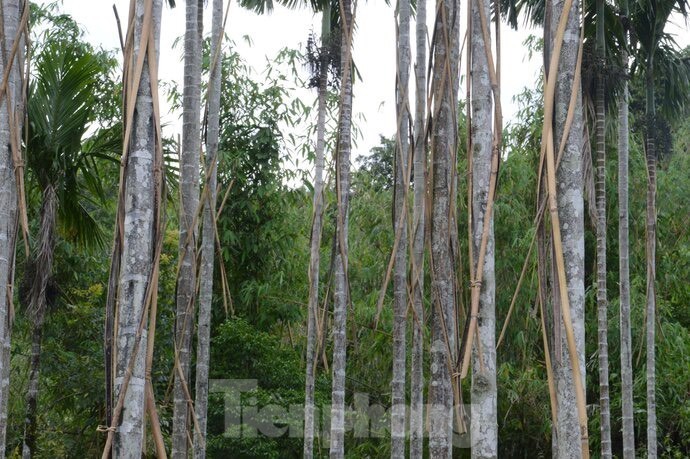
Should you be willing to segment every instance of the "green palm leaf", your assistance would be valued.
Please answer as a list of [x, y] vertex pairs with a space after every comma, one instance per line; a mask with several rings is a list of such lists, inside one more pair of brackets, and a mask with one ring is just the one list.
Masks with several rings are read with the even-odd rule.
[[102, 231], [88, 209], [95, 209], [94, 203], [104, 204], [106, 198], [96, 164], [104, 159], [115, 159], [113, 152], [121, 141], [117, 142], [112, 132], [97, 131], [92, 140], [83, 144], [83, 139], [94, 118], [95, 91], [100, 79], [107, 71], [100, 56], [87, 47], [54, 35], [42, 49], [36, 60], [35, 77], [30, 85], [27, 107], [28, 111], [27, 164], [40, 190], [52, 186], [57, 190], [59, 226], [65, 235], [82, 245], [89, 246], [103, 244]]

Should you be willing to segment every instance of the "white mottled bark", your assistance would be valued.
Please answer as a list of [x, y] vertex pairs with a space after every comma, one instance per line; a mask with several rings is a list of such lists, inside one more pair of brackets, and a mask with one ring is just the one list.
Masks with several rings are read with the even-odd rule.
[[426, 175], [427, 165], [425, 134], [426, 114], [426, 49], [427, 37], [426, 14], [426, 0], [418, 0], [416, 14], [415, 114], [414, 129], [414, 191], [413, 214], [413, 255], [412, 286], [414, 314], [412, 320], [411, 382], [410, 393], [410, 458], [421, 459], [423, 455], [424, 413], [424, 386], [423, 363], [424, 327], [424, 264], [425, 230]]
[[[177, 299], [175, 333], [175, 340], [180, 368], [186, 382], [190, 381], [191, 345], [195, 301], [196, 271], [196, 242], [198, 235], [198, 226], [196, 215], [199, 202], [200, 117], [201, 63], [201, 51], [200, 10], [204, 9], [200, 0], [186, 0], [186, 21], [184, 47], [183, 125], [180, 164], [180, 186], [181, 200], [179, 220], [179, 247], [180, 267], [177, 283]], [[189, 415], [186, 392], [179, 374], [175, 371], [172, 446], [172, 458], [183, 459], [188, 457]]]
[[450, 219], [455, 164], [456, 128], [457, 91], [453, 91], [454, 81], [457, 77], [457, 45], [459, 5], [452, 0], [439, 0], [435, 22], [433, 50], [434, 62], [432, 88], [434, 95], [433, 113], [437, 114], [434, 120], [432, 132], [432, 179], [431, 242], [432, 292], [432, 313], [431, 376], [429, 394], [429, 451], [432, 458], [452, 457], [453, 409], [453, 397], [451, 371], [456, 360], [456, 303], [454, 282], [455, 276], [451, 240]]
[[[120, 272], [118, 284], [118, 298], [119, 308], [117, 317], [115, 398], [120, 397], [120, 391], [134, 348], [136, 336], [145, 306], [145, 294], [149, 276], [153, 268], [155, 204], [155, 175], [154, 170], [156, 142], [154, 112], [148, 56], [144, 61], [141, 80], [137, 92], [128, 157], [126, 163], [124, 199], [124, 230]], [[123, 408], [114, 438], [113, 458], [139, 459], [142, 454], [144, 427], [145, 362], [147, 350], [147, 328], [145, 324], [134, 362], [131, 378], [125, 395]], [[142, 36], [146, 0], [136, 0], [134, 11], [134, 28], [133, 55], [137, 56], [146, 38]], [[157, 57], [162, 5], [162, 0], [153, 0], [152, 19]]]
[[409, 187], [410, 167], [408, 166], [409, 148], [410, 119], [408, 89], [411, 60], [410, 45], [410, 0], [398, 0], [397, 11], [397, 35], [396, 121], [395, 170], [395, 178], [393, 224], [394, 234], [400, 239], [396, 248], [393, 281], [394, 279], [393, 328], [393, 364], [391, 406], [391, 458], [405, 457], [406, 421], [406, 397], [405, 392], [406, 370], [406, 329], [408, 298], [407, 291], [407, 258], [408, 246], [407, 191]]
[[[480, 349], [472, 344], [471, 428], [471, 453], [473, 458], [496, 458], [498, 437], [497, 410], [495, 319], [495, 269], [493, 215], [491, 217], [488, 230], [488, 237], [484, 261], [477, 322], [478, 330], [477, 336]], [[492, 162], [493, 118], [491, 86], [488, 62], [483, 34], [479, 4], [483, 10], [485, 19], [491, 18], [489, 0], [473, 1], [471, 23], [472, 30], [471, 43], [471, 86], [472, 186], [472, 229], [474, 265], [477, 266], [484, 230], [484, 222], [489, 196]]]
[[[628, 111], [628, 82], [624, 79], [621, 100], [619, 104], [618, 123], [618, 200], [619, 230], [620, 325], [622, 409], [623, 453], [624, 459], [634, 459], [635, 455], [633, 407], [632, 341], [631, 336], [630, 307], [629, 239], [628, 181], [629, 173], [629, 134]], [[623, 61], [627, 64], [627, 53], [623, 52]], [[627, 16], [627, 1], [624, 10]], [[624, 68], [627, 74], [627, 65]]]
[[341, 7], [341, 100], [337, 157], [336, 158], [336, 190], [338, 202], [337, 208], [335, 264], [334, 275], [333, 358], [332, 369], [331, 429], [330, 438], [330, 457], [336, 459], [344, 458], [345, 406], [346, 345], [347, 346], [346, 330], [347, 310], [349, 302], [349, 296], [347, 275], [348, 257], [348, 210], [350, 182], [351, 129], [352, 99], [351, 35], [354, 30], [352, 23], [353, 17], [351, 0], [341, 0]]
[[[206, 180], [206, 202], [204, 203], [201, 251], [197, 345], [195, 389], [195, 411], [201, 433], [193, 435], [194, 459], [203, 459], [206, 455], [206, 437], [207, 423], [211, 317], [213, 290], [214, 254], [215, 244], [214, 215], [216, 206], [217, 164], [221, 86], [221, 76], [220, 55], [218, 55], [218, 63], [211, 68], [208, 91], [208, 116], [207, 120], [205, 174]], [[212, 63], [222, 43], [223, 0], [213, 0], [212, 6], [211, 59]]]
[[[578, 97], [573, 120], [557, 174], [557, 199], [568, 292], [576, 348], [581, 372], [582, 386], [585, 387], [585, 368], [584, 355], [585, 349], [584, 304], [584, 207], [581, 151], [583, 147], [582, 126], [583, 121], [581, 97]], [[559, 458], [582, 458], [581, 436], [572, 370], [568, 356], [566, 337], [561, 316], [554, 327], [560, 327], [560, 340], [553, 345], [562, 349], [553, 353], [564, 358], [554, 360], [554, 374], [557, 404], [557, 454]], [[554, 125], [554, 145], [559, 146], [564, 132], [567, 114], [572, 91], [579, 44], [579, 27], [580, 15], [578, 2], [573, 2], [568, 18], [558, 69], [555, 98]], [[563, 0], [553, 1], [550, 30], [554, 34], [564, 6]], [[554, 35], [550, 39], [553, 43]]]
[[330, 4], [326, 4], [322, 13], [322, 25], [318, 92], [317, 135], [315, 154], [315, 165], [313, 211], [313, 216], [310, 245], [309, 283], [310, 281], [307, 330], [306, 369], [305, 384], [304, 441], [303, 453], [306, 459], [311, 459], [313, 455], [314, 423], [314, 393], [316, 357], [317, 322], [319, 299], [319, 286], [320, 254], [323, 220], [323, 175], [325, 160], [325, 124], [327, 108], [326, 104], [328, 93], [328, 78], [330, 27]]
[[646, 218], [646, 253], [647, 273], [646, 324], [646, 357], [647, 433], [647, 459], [655, 459], [657, 455], [657, 435], [656, 396], [655, 385], [656, 381], [655, 362], [656, 300], [655, 280], [656, 276], [656, 226], [657, 222], [656, 199], [656, 174], [657, 164], [655, 134], [656, 111], [654, 89], [654, 63], [653, 54], [648, 57], [646, 73], [647, 111], [646, 155], [647, 177]]
[[[10, 368], [10, 346], [12, 322], [14, 273], [18, 218], [18, 202], [16, 178], [10, 145], [10, 122], [8, 114], [7, 97], [3, 97], [0, 107], [0, 457], [5, 457]], [[18, 27], [23, 4], [22, 0], [4, 0], [1, 5], [5, 30], [0, 31], [4, 38], [4, 44], [0, 58], [0, 74], [4, 74], [5, 70], [8, 66], [9, 55]], [[8, 81], [8, 93], [11, 97], [13, 106], [9, 108], [15, 111], [15, 120], [19, 121], [24, 119], [18, 112], [22, 105], [20, 74], [22, 63], [18, 56], [13, 62]]]

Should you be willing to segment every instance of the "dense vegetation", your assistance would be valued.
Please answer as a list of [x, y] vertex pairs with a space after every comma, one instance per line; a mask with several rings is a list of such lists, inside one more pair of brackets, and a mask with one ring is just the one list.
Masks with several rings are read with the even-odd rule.
[[[210, 379], [256, 379], [259, 386], [242, 395], [245, 406], [256, 406], [263, 423], [280, 429], [303, 418], [288, 408], [304, 403], [309, 251], [312, 209], [313, 125], [305, 137], [295, 136], [293, 127], [315, 122], [311, 105], [295, 99], [286, 86], [304, 84], [299, 77], [304, 57], [297, 51], [283, 51], [262, 79], [228, 45], [223, 46], [218, 177], [218, 251], [215, 268], [211, 336]], [[47, 279], [45, 318], [41, 318], [42, 334], [35, 457], [96, 457], [103, 449], [106, 419], [103, 327], [111, 257], [110, 239], [117, 211], [117, 166], [122, 150], [122, 128], [117, 111], [122, 92], [115, 55], [85, 43], [76, 23], [55, 11], [35, 9], [32, 78], [64, 59], [81, 58], [80, 65], [97, 65], [97, 75], [76, 83], [91, 90], [80, 103], [94, 107], [78, 121], [77, 135], [54, 147], [59, 138], [39, 135], [36, 120], [50, 118], [37, 112], [48, 104], [28, 104], [27, 193], [29, 232], [36, 235], [42, 224], [42, 200], [47, 183], [56, 186], [58, 199], [51, 273]], [[657, 282], [657, 408], [660, 456], [678, 458], [690, 456], [690, 201], [690, 113], [684, 106], [661, 122], [658, 165]], [[391, 407], [393, 284], [388, 285], [381, 318], [377, 323], [377, 305], [394, 242], [393, 217], [395, 138], [381, 137], [381, 145], [356, 161], [351, 182], [349, 218], [349, 292], [352, 305], [347, 330], [346, 405], [355, 403], [356, 394], [367, 394], [369, 404]], [[536, 251], [531, 251], [526, 275], [497, 353], [499, 457], [550, 456], [552, 424], [539, 311]], [[537, 175], [544, 104], [541, 83], [517, 96], [518, 115], [504, 127], [495, 212], [497, 337], [501, 331], [535, 232]], [[638, 452], [645, 451], [645, 298], [646, 294], [644, 96], [642, 77], [633, 76], [631, 88], [630, 195], [630, 253], [635, 427]], [[176, 273], [179, 245], [176, 139], [163, 139], [167, 169], [163, 250], [160, 259], [158, 310], [152, 380], [163, 436], [168, 442], [172, 433]], [[26, 400], [36, 319], [27, 300], [38, 268], [33, 254], [29, 258], [19, 244], [17, 263], [16, 315], [12, 335], [7, 447], [9, 457], [20, 457], [25, 434]], [[212, 392], [209, 405], [207, 457], [281, 458], [302, 456], [303, 440], [300, 436], [227, 435], [223, 394]], [[595, 222], [587, 215], [585, 227], [586, 345], [586, 387], [591, 451], [600, 449], [596, 298]], [[320, 297], [328, 331], [331, 327], [337, 203], [332, 161], [328, 160], [320, 271]], [[618, 291], [618, 250], [616, 128], [606, 130], [608, 160], [606, 177], [608, 280], [610, 292]], [[622, 452], [618, 294], [608, 295], [611, 432], [614, 455]], [[362, 438], [346, 433], [347, 457], [384, 457], [390, 454], [390, 418], [384, 417], [373, 429], [379, 436]], [[330, 404], [332, 344], [330, 336], [317, 337], [315, 400], [317, 407]], [[465, 279], [470, 267], [467, 258], [467, 184], [460, 173], [457, 192], [458, 279]], [[466, 171], [466, 106], [459, 104], [457, 170]], [[470, 287], [459, 282], [458, 315], [464, 321], [470, 302]], [[207, 79], [211, 63], [209, 41], [204, 45], [203, 80]], [[337, 140], [333, 118], [327, 123], [327, 143], [332, 148]], [[320, 457], [328, 454], [328, 444], [317, 435], [314, 452]], [[462, 382], [462, 399], [470, 403], [470, 379]], [[170, 101], [181, 104], [180, 91], [171, 82]], [[337, 83], [329, 88], [329, 106], [337, 105]], [[154, 440], [147, 434], [145, 454], [154, 455]], [[267, 405], [284, 407], [276, 414], [260, 410]], [[427, 297], [425, 316], [431, 316], [432, 305]], [[469, 454], [469, 449], [458, 449], [459, 458]], [[39, 89], [30, 85], [29, 100]], [[53, 160], [47, 156], [56, 151], [63, 153]], [[424, 285], [432, 285], [429, 271]]]

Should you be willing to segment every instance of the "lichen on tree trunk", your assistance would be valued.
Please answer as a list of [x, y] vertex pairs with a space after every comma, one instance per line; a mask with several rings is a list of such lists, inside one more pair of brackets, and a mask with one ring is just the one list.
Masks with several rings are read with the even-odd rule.
[[[145, 383], [145, 362], [147, 350], [147, 318], [144, 314], [147, 288], [154, 267], [155, 223], [158, 210], [156, 200], [157, 193], [156, 164], [157, 146], [156, 121], [152, 86], [158, 83], [151, 80], [149, 59], [146, 53], [138, 89], [132, 88], [136, 93], [127, 158], [124, 168], [124, 189], [121, 194], [123, 210], [123, 227], [120, 270], [118, 278], [117, 292], [118, 304], [114, 392], [117, 400], [125, 379], [131, 370], [127, 390], [123, 395], [123, 409], [114, 435], [113, 458], [141, 458], [144, 429]], [[158, 57], [162, 0], [135, 0], [134, 11], [133, 56], [137, 56], [149, 38], [143, 35], [146, 5], [152, 5], [149, 11], [155, 50], [154, 56]], [[138, 331], [143, 320], [142, 333], [133, 358]], [[131, 359], [133, 365], [129, 369]]]
[[451, 239], [450, 223], [452, 219], [451, 207], [453, 200], [451, 194], [454, 190], [455, 172], [457, 117], [457, 93], [454, 89], [458, 70], [458, 64], [459, 4], [448, 0], [440, 0], [437, 9], [432, 47], [434, 60], [432, 87], [434, 95], [432, 135], [431, 214], [431, 266], [432, 270], [431, 313], [431, 367], [429, 395], [429, 452], [432, 457], [452, 457], [454, 399], [451, 376], [457, 356], [456, 341], [456, 315], [455, 276]]
[[[175, 342], [177, 363], [186, 382], [190, 382], [191, 350], [191, 341], [194, 321], [197, 256], [196, 258], [198, 230], [197, 212], [199, 204], [199, 162], [201, 148], [200, 135], [201, 47], [201, 33], [203, 5], [202, 0], [186, 0], [186, 19], [184, 47], [183, 126], [180, 165], [179, 263], [180, 267], [177, 282], [177, 300], [175, 320]], [[183, 459], [188, 456], [190, 431], [189, 426], [189, 410], [186, 392], [179, 374], [175, 371], [172, 446], [172, 458]]]
[[[13, 118], [17, 124], [22, 122], [24, 118], [20, 114], [23, 109], [20, 75], [22, 64], [22, 51], [19, 45], [19, 52], [12, 64], [7, 83], [7, 93], [0, 103], [0, 457], [5, 457], [6, 447], [6, 435], [8, 420], [8, 404], [10, 384], [10, 352], [12, 321], [15, 259], [15, 251], [18, 233], [19, 209], [18, 205], [19, 195], [15, 167], [11, 145], [11, 136], [14, 131], [11, 126], [10, 109], [14, 114]], [[0, 62], [0, 73], [4, 74], [7, 70], [10, 52], [20, 23], [20, 17], [25, 3], [21, 0], [4, 0], [2, 4], [4, 30], [0, 30], [3, 35], [2, 58]], [[8, 111], [8, 98], [11, 103]]]
[[424, 327], [424, 266], [427, 158], [426, 153], [426, 43], [427, 37], [426, 14], [426, 0], [419, 0], [417, 4], [416, 17], [415, 110], [414, 133], [414, 190], [412, 235], [413, 239], [413, 266], [411, 277], [413, 300], [411, 368], [410, 401], [410, 458], [421, 459], [423, 455], [424, 417], [424, 386], [423, 363]]
[[350, 184], [351, 124], [352, 110], [352, 74], [351, 47], [352, 35], [354, 31], [352, 5], [350, 0], [341, 0], [342, 21], [341, 32], [341, 91], [338, 145], [336, 153], [336, 190], [337, 198], [334, 278], [333, 349], [331, 411], [330, 458], [343, 458], [344, 454], [346, 349], [347, 345], [346, 329], [349, 298], [349, 285], [347, 277], [348, 261], [348, 211]]
[[[634, 459], [635, 453], [633, 403], [632, 344], [630, 314], [630, 284], [629, 261], [629, 193], [629, 158], [628, 83], [624, 78], [619, 104], [618, 127], [618, 187], [619, 243], [620, 338], [620, 349], [621, 370], [623, 455], [624, 459]], [[623, 12], [627, 17], [627, 0], [623, 0], [622, 5]], [[627, 53], [623, 51], [623, 62], [627, 63]], [[627, 75], [627, 64], [624, 68]], [[627, 31], [625, 37], [627, 43]]]
[[408, 163], [409, 155], [409, 145], [410, 119], [408, 94], [410, 61], [410, 0], [398, 0], [397, 11], [397, 60], [396, 91], [396, 138], [394, 163], [395, 171], [393, 226], [395, 236], [398, 240], [395, 256], [394, 273], [393, 330], [393, 366], [391, 408], [391, 458], [404, 457], [405, 453], [406, 427], [406, 395], [405, 391], [406, 369], [406, 329], [408, 298], [407, 265], [408, 231], [407, 191], [409, 187], [410, 168]]
[[492, 99], [489, 63], [482, 30], [482, 16], [478, 8], [483, 8], [483, 17], [488, 19], [490, 15], [489, 0], [471, 0], [471, 26], [472, 32], [470, 48], [471, 52], [471, 118], [472, 172], [471, 176], [472, 198], [472, 223], [473, 265], [477, 266], [484, 232], [488, 231], [483, 266], [477, 323], [477, 339], [479, 347], [472, 345], [471, 423], [471, 454], [473, 458], [496, 458], [498, 442], [496, 368], [495, 311], [495, 273], [493, 215], [490, 216], [488, 228], [484, 227], [489, 197], [493, 152], [493, 120]]
[[200, 432], [193, 434], [193, 451], [195, 459], [202, 459], [206, 457], [206, 437], [208, 413], [208, 384], [210, 357], [210, 335], [213, 292], [213, 281], [215, 238], [215, 223], [219, 128], [221, 78], [220, 51], [222, 40], [223, 0], [213, 0], [212, 11], [211, 50], [210, 54], [211, 64], [207, 101], [208, 113], [206, 132], [205, 191], [205, 199], [203, 211], [200, 272], [199, 277], [199, 310], [198, 314], [195, 395], [195, 413], [198, 420]]
[[[568, 295], [575, 345], [583, 389], [585, 385], [585, 372], [584, 351], [585, 339], [584, 316], [584, 210], [582, 163], [583, 131], [582, 105], [579, 87], [572, 124], [570, 128], [561, 160], [556, 175], [557, 201]], [[554, 359], [554, 372], [557, 406], [557, 454], [559, 458], [581, 458], [583, 454], [575, 388], [571, 363], [568, 358], [568, 348], [562, 316], [554, 316], [554, 325], [557, 338], [554, 355], [563, 357]], [[567, 21], [556, 78], [553, 144], [558, 148], [565, 131], [567, 114], [573, 89], [580, 39], [579, 35], [580, 17], [578, 2], [572, 2]], [[553, 50], [553, 41], [564, 6], [564, 1], [553, 1], [552, 6], [549, 39]], [[558, 287], [554, 284], [554, 301], [558, 304]]]

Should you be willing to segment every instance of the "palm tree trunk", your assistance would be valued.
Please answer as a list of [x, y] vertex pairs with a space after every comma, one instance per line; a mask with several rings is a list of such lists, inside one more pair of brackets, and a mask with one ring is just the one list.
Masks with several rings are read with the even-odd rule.
[[27, 410], [22, 451], [22, 459], [28, 459], [32, 458], [35, 452], [36, 444], [37, 416], [38, 395], [39, 385], [40, 361], [42, 334], [43, 330], [41, 326], [34, 324], [32, 327], [32, 342], [30, 364], [29, 383], [27, 393]]
[[[179, 247], [180, 267], [178, 278], [175, 339], [180, 369], [185, 381], [190, 381], [191, 345], [195, 300], [196, 274], [196, 242], [198, 235], [198, 227], [196, 214], [199, 203], [200, 114], [201, 64], [201, 36], [199, 16], [204, 4], [199, 0], [186, 0], [186, 15], [183, 101], [183, 120], [182, 145], [180, 161], [180, 181], [181, 201], [179, 221], [180, 225]], [[172, 447], [172, 458], [183, 459], [188, 456], [189, 414], [187, 398], [182, 378], [175, 372]]]
[[493, 116], [489, 66], [486, 49], [490, 49], [490, 43], [486, 47], [482, 30], [482, 15], [479, 8], [483, 8], [483, 18], [490, 18], [490, 5], [488, 0], [471, 2], [471, 95], [472, 193], [472, 243], [474, 247], [472, 263], [477, 267], [484, 231], [488, 231], [487, 245], [485, 250], [477, 325], [478, 331], [477, 335], [479, 347], [469, 344], [472, 348], [471, 429], [472, 458], [496, 458], [498, 437], [497, 410], [495, 318], [495, 276], [493, 216], [490, 216], [489, 228], [484, 228], [485, 215], [489, 198], [493, 151], [492, 147], [493, 133], [492, 126]]
[[347, 309], [349, 302], [349, 283], [347, 274], [348, 260], [348, 210], [350, 183], [351, 123], [352, 107], [352, 81], [351, 48], [352, 34], [354, 30], [352, 26], [353, 16], [351, 0], [341, 0], [341, 104], [338, 130], [339, 134], [336, 161], [336, 177], [337, 211], [335, 265], [334, 276], [335, 280], [334, 297], [332, 381], [330, 458], [339, 459], [344, 457], [345, 398], [346, 350], [347, 343], [346, 332]]
[[323, 175], [325, 160], [325, 125], [327, 108], [329, 52], [331, 14], [330, 3], [325, 3], [322, 15], [322, 25], [318, 93], [317, 138], [315, 152], [315, 169], [312, 226], [310, 244], [309, 280], [310, 284], [308, 311], [305, 388], [304, 439], [304, 457], [308, 459], [313, 458], [314, 420], [314, 388], [315, 380], [318, 321], [320, 254], [323, 220]]
[[212, 11], [211, 52], [210, 51], [211, 67], [208, 91], [208, 113], [206, 135], [206, 160], [205, 164], [206, 182], [206, 200], [203, 211], [203, 224], [201, 250], [198, 326], [195, 392], [195, 410], [200, 430], [200, 435], [194, 435], [194, 458], [199, 459], [206, 458], [206, 437], [207, 423], [211, 314], [212, 306], [215, 236], [215, 221], [217, 174], [217, 158], [219, 138], [219, 127], [221, 84], [220, 50], [222, 41], [223, 0], [213, 0]]
[[453, 409], [453, 395], [451, 373], [456, 357], [455, 273], [451, 245], [451, 190], [453, 189], [455, 152], [457, 92], [453, 91], [453, 81], [457, 72], [457, 61], [453, 64], [458, 30], [450, 20], [459, 14], [457, 2], [441, 0], [436, 14], [433, 46], [434, 60], [432, 89], [434, 93], [434, 120], [432, 134], [432, 150], [433, 154], [432, 169], [431, 248], [432, 284], [431, 366], [429, 429], [429, 450], [432, 458], [452, 457]]
[[[22, 169], [15, 169], [11, 145], [11, 137], [15, 131], [11, 125], [9, 110], [13, 110], [15, 114], [13, 118], [19, 124], [24, 118], [16, 113], [20, 106], [22, 97], [20, 79], [22, 61], [20, 52], [12, 64], [12, 70], [9, 74], [7, 94], [11, 96], [13, 104], [8, 108], [7, 97], [3, 97], [0, 106], [0, 457], [5, 457], [10, 374], [10, 343], [14, 308], [12, 291], [14, 283], [15, 253], [19, 211], [18, 204], [17, 173]], [[10, 50], [19, 26], [20, 18], [24, 4], [23, 0], [5, 0], [0, 7], [3, 21], [3, 46], [0, 61], [0, 73], [4, 74], [8, 66]]]
[[647, 287], [646, 318], [646, 368], [647, 398], [647, 458], [653, 459], [657, 457], [656, 399], [655, 392], [655, 346], [656, 306], [655, 284], [656, 260], [656, 156], [655, 133], [656, 117], [654, 86], [654, 64], [653, 55], [650, 55], [647, 61], [646, 78], [646, 109], [647, 113], [646, 152], [647, 178], [646, 229]]
[[606, 280], [606, 230], [605, 149], [605, 141], [604, 98], [603, 94], [604, 88], [603, 76], [599, 76], [598, 80], [596, 109], [597, 167], [596, 195], [597, 215], [596, 229], [597, 235], [597, 295], [598, 329], [599, 382], [600, 396], [600, 409], [601, 453], [603, 458], [610, 458], [612, 454], [611, 449], [611, 428], [610, 423], [608, 353], [608, 308]]
[[408, 164], [409, 152], [410, 115], [408, 94], [410, 61], [410, 0], [398, 0], [397, 11], [397, 50], [396, 103], [397, 126], [394, 165], [395, 163], [395, 178], [393, 224], [395, 237], [399, 239], [395, 255], [394, 275], [393, 334], [393, 356], [391, 434], [391, 458], [405, 457], [406, 407], [405, 383], [406, 379], [406, 348], [407, 294], [407, 254], [408, 248], [407, 221], [407, 191], [409, 187], [410, 168]]
[[[121, 415], [114, 435], [113, 458], [140, 459], [142, 452], [145, 405], [145, 372], [147, 349], [146, 293], [149, 288], [149, 281], [154, 268], [155, 223], [157, 218], [157, 166], [161, 167], [156, 157], [157, 145], [156, 129], [157, 123], [154, 108], [155, 101], [152, 85], [156, 85], [158, 81], [151, 81], [149, 54], [158, 57], [162, 4], [162, 0], [136, 0], [133, 4], [133, 56], [138, 56], [140, 50], [152, 44], [155, 48], [152, 53], [146, 53], [138, 88], [131, 88], [136, 94], [127, 156], [124, 168], [121, 199], [123, 228], [120, 269], [118, 280], [118, 303], [114, 392], [117, 400], [127, 375], [131, 372], [123, 399]], [[144, 23], [150, 20], [153, 42], [147, 45], [149, 37], [143, 35]], [[134, 59], [127, 64], [133, 73]], [[152, 8], [146, 11], [147, 3]]]
[[597, 77], [596, 104], [596, 185], [595, 189], [597, 217], [596, 227], [597, 289], [598, 337], [600, 408], [601, 454], [604, 459], [612, 457], [609, 397], [608, 329], [607, 272], [606, 245], [607, 232], [606, 213], [606, 157], [605, 134], [605, 87], [604, 64], [606, 59], [604, 29], [604, 0], [597, 0], [597, 51], [599, 70]]
[[42, 194], [41, 219], [40, 234], [36, 253], [30, 264], [34, 267], [29, 275], [32, 276], [27, 311], [32, 323], [32, 346], [29, 381], [26, 399], [27, 403], [22, 454], [23, 459], [29, 459], [34, 456], [36, 446], [37, 412], [40, 366], [41, 343], [45, 318], [48, 304], [47, 292], [52, 272], [53, 260], [55, 245], [55, 234], [57, 214], [57, 196], [54, 186], [49, 184], [45, 188]]
[[[628, 102], [628, 82], [624, 77], [621, 99], [619, 103], [618, 136], [618, 181], [619, 228], [620, 324], [622, 411], [623, 459], [634, 459], [635, 453], [633, 407], [632, 341], [631, 336], [630, 305], [629, 243], [629, 212], [628, 207], [629, 143]], [[622, 0], [621, 5], [622, 15], [628, 16], [628, 7], [627, 0]], [[623, 49], [622, 56], [624, 71], [627, 76], [627, 52]], [[626, 44], [628, 39], [626, 30], [625, 35]]]
[[[585, 387], [584, 356], [585, 350], [584, 303], [584, 211], [582, 167], [583, 123], [581, 98], [579, 91], [572, 124], [566, 141], [565, 148], [556, 177], [558, 186], [557, 203], [565, 264], [565, 273], [575, 346], [580, 371], [581, 385]], [[578, 418], [576, 390], [573, 376], [574, 370], [566, 358], [554, 367], [557, 405], [557, 453], [559, 458], [580, 458], [588, 452], [582, 450], [582, 435]], [[564, 134], [568, 109], [573, 88], [579, 44], [580, 15], [577, 1], [572, 3], [565, 31], [556, 78], [553, 144], [558, 147]], [[554, 326], [560, 328], [560, 339], [553, 344], [556, 348], [555, 355], [568, 356], [567, 336], [562, 318], [554, 317]], [[553, 1], [549, 41], [553, 42], [564, 4]]]
[[414, 192], [413, 215], [413, 259], [414, 263], [412, 272], [413, 316], [413, 329], [411, 358], [410, 419], [410, 458], [419, 459], [423, 458], [424, 410], [423, 344], [424, 336], [424, 296], [423, 292], [424, 280], [425, 211], [426, 191], [426, 173], [427, 167], [425, 129], [426, 119], [426, 43], [427, 37], [426, 14], [426, 0], [418, 0], [416, 12], [416, 64], [415, 68], [416, 90], [414, 133]]

